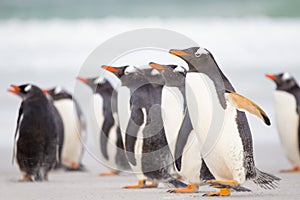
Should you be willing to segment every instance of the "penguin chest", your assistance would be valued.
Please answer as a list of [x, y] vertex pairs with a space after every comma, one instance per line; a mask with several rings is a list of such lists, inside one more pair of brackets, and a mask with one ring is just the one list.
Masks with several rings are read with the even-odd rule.
[[243, 154], [244, 151], [236, 121], [237, 111], [228, 101], [226, 109], [221, 106], [213, 81], [206, 75], [198, 73], [188, 73], [187, 76], [186, 83], [187, 103], [190, 114], [191, 121], [197, 136], [203, 158], [212, 174], [218, 179], [229, 180], [234, 179], [242, 183], [245, 181], [245, 171], [243, 165], [244, 161]]
[[275, 91], [275, 104], [276, 118], [277, 126], [282, 146], [287, 157], [290, 162], [296, 167], [300, 167], [300, 161], [299, 146], [298, 139], [299, 135], [298, 131], [299, 125], [299, 116], [296, 111], [297, 107], [296, 99], [293, 95], [283, 91]]
[[73, 101], [69, 99], [62, 99], [64, 100], [59, 100], [54, 102], [54, 104], [58, 111], [62, 119], [64, 128], [64, 140], [62, 152], [62, 162], [64, 165], [71, 166], [78, 165], [80, 161], [83, 148], [82, 144], [80, 140], [81, 134], [81, 126], [78, 114], [76, 108], [76, 107]]
[[178, 88], [176, 87], [167, 87], [165, 86], [162, 91], [162, 115], [163, 123], [167, 140], [172, 154], [174, 157], [176, 143], [178, 134], [183, 120], [185, 111], [184, 104], [184, 98], [182, 94]]

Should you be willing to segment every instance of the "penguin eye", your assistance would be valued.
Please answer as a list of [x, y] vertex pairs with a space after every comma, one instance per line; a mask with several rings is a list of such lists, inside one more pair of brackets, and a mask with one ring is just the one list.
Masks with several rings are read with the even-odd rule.
[[201, 55], [201, 53], [196, 52], [195, 55], [195, 57], [200, 57]]

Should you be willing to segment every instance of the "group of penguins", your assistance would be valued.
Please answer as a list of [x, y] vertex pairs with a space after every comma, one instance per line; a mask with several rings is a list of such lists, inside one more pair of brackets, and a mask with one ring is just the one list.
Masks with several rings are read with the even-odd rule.
[[[241, 185], [249, 179], [264, 189], [273, 189], [277, 187], [280, 179], [270, 174], [260, 171], [255, 165], [253, 155], [253, 143], [250, 129], [244, 110], [258, 117], [267, 125], [271, 124], [267, 114], [256, 104], [247, 98], [237, 93], [230, 82], [220, 69], [211, 53], [203, 47], [192, 47], [184, 50], [170, 50], [169, 53], [182, 59], [187, 63], [188, 68], [178, 65], [167, 65], [150, 62], [148, 68], [143, 68], [132, 66], [113, 66], [103, 65], [102, 68], [105, 72], [114, 74], [120, 84], [119, 88], [114, 87], [110, 80], [104, 77], [86, 78], [78, 77], [78, 80], [89, 86], [93, 92], [96, 118], [100, 127], [100, 131], [98, 140], [102, 159], [112, 170], [108, 173], [102, 173], [103, 176], [115, 175], [129, 169], [133, 171], [137, 177], [138, 181], [137, 185], [128, 185], [123, 188], [150, 188], [157, 187], [159, 183], [165, 184], [171, 193], [189, 193], [198, 192], [199, 186], [208, 185], [219, 190], [206, 193], [205, 196], [229, 196], [232, 190], [239, 192], [251, 191]], [[22, 97], [22, 103], [19, 110], [15, 135], [15, 156], [22, 174], [22, 181], [37, 181], [48, 180], [49, 171], [54, 167], [62, 166], [71, 170], [81, 170], [85, 168], [81, 163], [86, 135], [86, 125], [80, 108], [72, 95], [59, 87], [48, 90], [43, 90], [31, 84], [13, 86], [9, 91]], [[276, 119], [280, 136], [286, 155], [295, 168], [287, 171], [298, 171], [300, 166], [299, 146], [300, 142], [299, 135], [300, 90], [296, 80], [287, 73], [275, 75], [265, 75], [276, 83]]]

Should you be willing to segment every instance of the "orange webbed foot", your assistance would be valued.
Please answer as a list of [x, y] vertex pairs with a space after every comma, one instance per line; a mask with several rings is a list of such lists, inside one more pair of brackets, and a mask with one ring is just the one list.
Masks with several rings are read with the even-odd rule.
[[167, 191], [170, 193], [197, 193], [198, 191], [198, 185], [196, 184], [190, 184], [186, 187], [188, 188], [177, 188], [169, 190]]
[[296, 173], [300, 172], [300, 168], [296, 167], [291, 169], [286, 170], [282, 170], [279, 172], [284, 173]]

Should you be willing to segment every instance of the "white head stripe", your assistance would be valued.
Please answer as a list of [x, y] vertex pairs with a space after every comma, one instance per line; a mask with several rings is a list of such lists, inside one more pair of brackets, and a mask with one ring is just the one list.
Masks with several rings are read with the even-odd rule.
[[177, 72], [185, 72], [185, 70], [182, 66], [178, 66], [172, 71]]
[[282, 77], [283, 80], [287, 80], [291, 78], [290, 74], [288, 73], [284, 73]]
[[133, 66], [129, 66], [126, 68], [124, 73], [126, 74], [135, 73], [137, 71], [135, 67]]
[[160, 74], [158, 70], [154, 69], [151, 71], [151, 75], [154, 76], [159, 75]]
[[98, 78], [94, 80], [94, 84], [98, 84], [106, 82], [104, 81], [106, 80], [102, 77], [98, 77]]
[[207, 49], [206, 51], [205, 48], [201, 47], [196, 51], [196, 53], [195, 54], [199, 56], [203, 55], [201, 54], [207, 55], [208, 53]]
[[54, 91], [55, 94], [57, 94], [61, 92], [62, 90], [63, 89], [59, 86], [57, 86]]
[[26, 92], [27, 92], [31, 89], [32, 85], [27, 85], [24, 90]]

